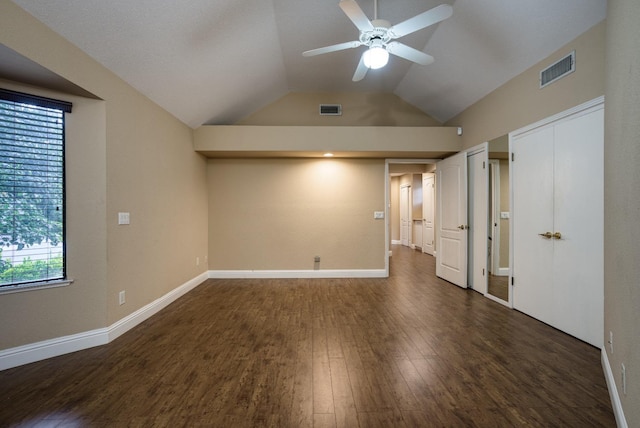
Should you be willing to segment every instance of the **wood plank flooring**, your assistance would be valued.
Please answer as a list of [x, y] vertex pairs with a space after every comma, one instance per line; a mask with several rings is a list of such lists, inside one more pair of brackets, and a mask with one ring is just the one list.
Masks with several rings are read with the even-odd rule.
[[433, 257], [400, 246], [393, 248], [390, 279], [209, 280], [155, 316], [108, 345], [0, 372], [0, 426], [5, 427], [392, 427], [614, 427], [615, 423], [601, 366], [599, 350], [516, 311], [511, 310], [476, 293], [435, 278]]
[[488, 280], [488, 293], [498, 298], [508, 302], [509, 300], [508, 282], [509, 276], [496, 276], [490, 274]]

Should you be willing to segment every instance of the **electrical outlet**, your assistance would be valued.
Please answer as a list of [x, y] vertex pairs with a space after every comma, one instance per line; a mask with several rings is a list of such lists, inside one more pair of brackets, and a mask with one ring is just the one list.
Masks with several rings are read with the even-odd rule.
[[622, 390], [624, 395], [626, 395], [626, 369], [624, 364], [621, 364], [621, 374]]
[[119, 294], [119, 304], [122, 305], [124, 304], [126, 300], [125, 295], [125, 291], [120, 291]]

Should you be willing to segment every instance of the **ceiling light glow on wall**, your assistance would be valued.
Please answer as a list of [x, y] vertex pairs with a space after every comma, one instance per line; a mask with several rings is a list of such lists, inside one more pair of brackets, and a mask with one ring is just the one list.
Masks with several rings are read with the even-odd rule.
[[323, 156], [326, 157], [332, 157], [334, 156], [333, 153], [324, 153]]
[[371, 69], [378, 69], [384, 67], [388, 63], [389, 55], [387, 51], [383, 46], [381, 40], [374, 40], [371, 45], [369, 49], [363, 54], [363, 59], [365, 66]]

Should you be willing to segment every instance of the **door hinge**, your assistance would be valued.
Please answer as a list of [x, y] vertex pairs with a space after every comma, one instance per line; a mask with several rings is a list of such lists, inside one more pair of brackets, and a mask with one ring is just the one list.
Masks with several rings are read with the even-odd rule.
[[482, 272], [482, 276], [485, 276], [485, 270], [483, 267]]
[[511, 155], [511, 161], [513, 162], [515, 159], [515, 153], [512, 152]]
[[514, 283], [514, 278], [512, 275], [511, 280], [511, 284], [513, 287]]
[[483, 169], [486, 169], [485, 161], [483, 161], [483, 167], [482, 165]]

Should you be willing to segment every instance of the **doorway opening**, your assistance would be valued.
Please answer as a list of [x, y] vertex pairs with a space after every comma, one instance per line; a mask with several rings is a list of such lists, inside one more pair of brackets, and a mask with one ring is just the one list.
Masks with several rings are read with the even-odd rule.
[[[385, 163], [385, 201], [386, 211], [385, 234], [385, 264], [386, 274], [389, 275], [389, 259], [392, 255], [391, 245], [402, 245], [424, 253], [428, 255], [435, 255], [435, 239], [434, 234], [435, 212], [435, 164], [441, 159], [387, 159]], [[429, 178], [425, 184], [428, 186], [433, 185], [431, 192], [425, 185], [424, 178]]]

